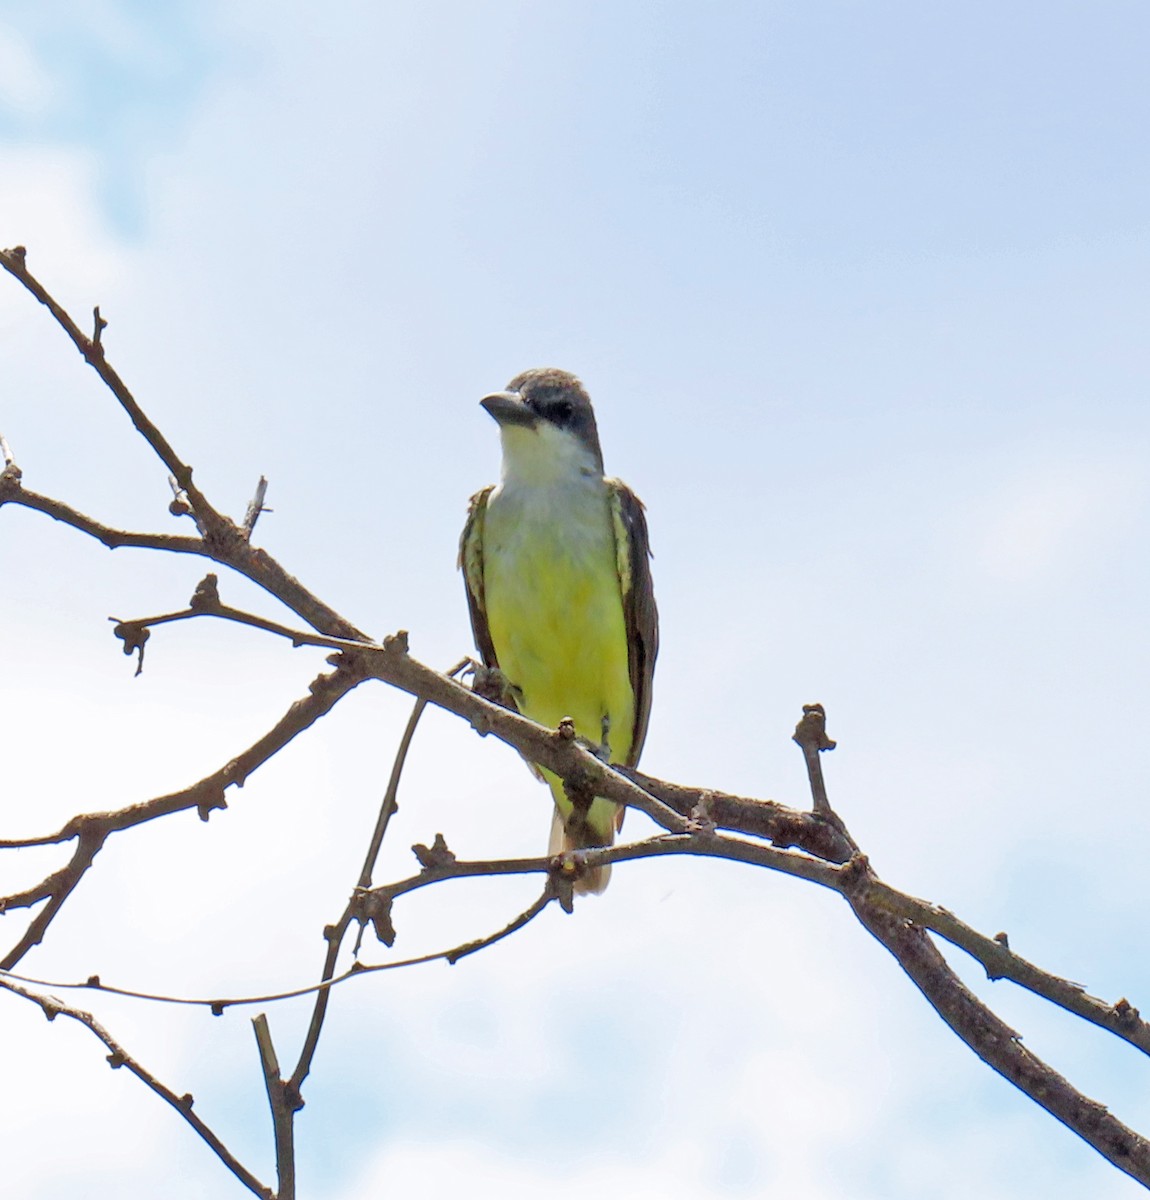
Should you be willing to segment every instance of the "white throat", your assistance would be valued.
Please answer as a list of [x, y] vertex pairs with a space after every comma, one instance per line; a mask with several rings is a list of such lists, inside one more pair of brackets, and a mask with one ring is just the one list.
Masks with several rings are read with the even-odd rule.
[[573, 433], [559, 428], [549, 422], [541, 422], [534, 427], [510, 425], [501, 427], [502, 465], [500, 489], [504, 491], [528, 487], [566, 487], [602, 484], [603, 473], [594, 455]]

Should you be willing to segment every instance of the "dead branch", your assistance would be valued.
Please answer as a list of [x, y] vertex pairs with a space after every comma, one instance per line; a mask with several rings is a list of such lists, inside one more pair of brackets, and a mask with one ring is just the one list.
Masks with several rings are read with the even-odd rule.
[[178, 1095], [128, 1053], [89, 1012], [71, 1007], [51, 996], [38, 994], [0, 975], [0, 988], [37, 1004], [50, 1022], [61, 1015], [76, 1021], [90, 1030], [110, 1050], [107, 1059], [113, 1069], [126, 1068], [174, 1109], [209, 1147], [229, 1171], [252, 1192], [264, 1200], [278, 1200], [273, 1192], [259, 1181], [227, 1148], [216, 1134], [193, 1110], [194, 1099], [191, 1094]]
[[304, 1105], [298, 1094], [282, 1077], [266, 1016], [261, 1013], [252, 1020], [270, 1108], [272, 1113], [278, 1184], [276, 1200], [295, 1200], [294, 1114]]

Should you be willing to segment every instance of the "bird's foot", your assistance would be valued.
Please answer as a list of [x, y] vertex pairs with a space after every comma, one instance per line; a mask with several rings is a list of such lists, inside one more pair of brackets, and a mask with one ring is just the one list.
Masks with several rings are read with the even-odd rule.
[[471, 688], [476, 694], [489, 701], [508, 708], [517, 708], [522, 692], [507, 677], [499, 667], [489, 667], [473, 659], [472, 666], [473, 683]]

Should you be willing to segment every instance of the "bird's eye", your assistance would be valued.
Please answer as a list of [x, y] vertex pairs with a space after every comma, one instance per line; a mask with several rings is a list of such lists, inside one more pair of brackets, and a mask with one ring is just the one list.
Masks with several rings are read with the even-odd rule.
[[571, 417], [573, 410], [572, 403], [568, 400], [562, 399], [552, 403], [548, 407], [548, 414], [554, 421], [565, 422]]

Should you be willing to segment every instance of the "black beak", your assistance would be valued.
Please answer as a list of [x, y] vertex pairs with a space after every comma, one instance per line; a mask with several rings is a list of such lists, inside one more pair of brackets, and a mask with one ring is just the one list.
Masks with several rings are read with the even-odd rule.
[[534, 427], [538, 420], [537, 414], [525, 404], [518, 392], [503, 391], [489, 394], [480, 401], [481, 406], [495, 419], [500, 426], [516, 426]]

